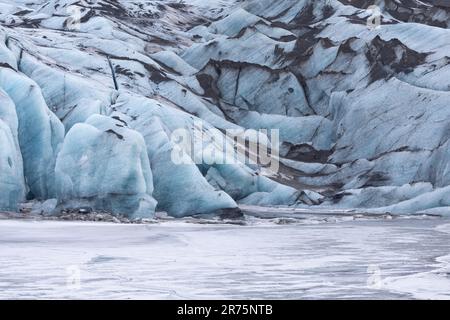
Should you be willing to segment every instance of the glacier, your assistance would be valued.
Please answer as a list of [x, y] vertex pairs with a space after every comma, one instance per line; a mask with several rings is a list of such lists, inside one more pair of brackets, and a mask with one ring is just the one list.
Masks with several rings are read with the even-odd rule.
[[[0, 210], [16, 212], [24, 201], [57, 202], [54, 212], [87, 207], [133, 218], [153, 217], [158, 210], [178, 218], [200, 214], [237, 213], [242, 206], [306, 208], [313, 210], [355, 209], [375, 213], [447, 213], [450, 206], [448, 194], [450, 183], [450, 53], [450, 8], [428, 1], [383, 0], [378, 2], [380, 26], [372, 27], [371, 1], [256, 0], [196, 1], [110, 1], [39, 0], [34, 2], [2, 0], [0, 6]], [[266, 164], [216, 163], [205, 154], [212, 146], [195, 135], [198, 124], [213, 138], [233, 147], [226, 130], [279, 130], [278, 170], [273, 171]], [[200, 147], [200, 153], [194, 155], [186, 144], [179, 150], [172, 138], [182, 128], [189, 141]], [[217, 146], [213, 146], [215, 154], [221, 158], [234, 157]], [[173, 163], [173, 152], [180, 152], [184, 164]]]
[[18, 121], [14, 103], [3, 90], [0, 90], [0, 140], [1, 144], [0, 161], [0, 195], [0, 209], [5, 210], [17, 210], [19, 203], [25, 200], [25, 181], [23, 173], [23, 163], [22, 156], [19, 145], [18, 134]]
[[156, 206], [156, 201], [152, 198], [153, 188], [153, 178], [144, 140], [138, 132], [127, 128], [126, 123], [119, 116], [109, 117], [101, 115], [92, 115], [83, 123], [78, 123], [71, 128], [64, 139], [64, 143], [56, 161], [55, 171], [57, 198], [60, 207], [71, 208], [89, 207], [118, 214], [125, 214], [129, 217], [138, 218], [145, 218], [152, 217]]
[[[203, 224], [176, 219], [155, 224], [118, 224], [95, 222], [0, 220], [0, 277], [6, 285], [0, 292], [0, 299], [216, 299], [403, 299], [450, 299], [450, 280], [447, 274], [450, 267], [450, 220], [411, 218], [393, 220], [373, 219], [335, 223], [326, 223], [323, 216], [314, 221], [299, 220], [295, 223], [277, 223], [273, 220], [262, 219], [245, 226]], [[73, 279], [71, 271], [80, 271], [80, 286], [67, 286], [67, 282]], [[379, 282], [374, 281], [374, 271], [379, 271]]]
[[64, 128], [59, 120], [48, 108], [38, 85], [32, 80], [19, 72], [8, 67], [4, 67], [0, 69], [0, 86], [8, 96], [14, 103], [18, 119], [18, 137], [23, 160], [25, 177], [29, 188], [30, 196], [40, 199], [45, 199], [54, 197], [56, 191], [54, 173], [56, 157], [58, 153], [64, 137]]

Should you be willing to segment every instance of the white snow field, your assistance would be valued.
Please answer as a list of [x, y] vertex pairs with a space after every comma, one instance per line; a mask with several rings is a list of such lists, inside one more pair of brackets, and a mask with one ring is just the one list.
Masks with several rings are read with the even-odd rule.
[[394, 219], [341, 217], [337, 216], [310, 215], [309, 220], [247, 218], [247, 225], [213, 224], [207, 220], [177, 220], [147, 224], [124, 224], [81, 222], [0, 220], [0, 299], [218, 299], [385, 299], [450, 299], [450, 219], [423, 217], [399, 217]]

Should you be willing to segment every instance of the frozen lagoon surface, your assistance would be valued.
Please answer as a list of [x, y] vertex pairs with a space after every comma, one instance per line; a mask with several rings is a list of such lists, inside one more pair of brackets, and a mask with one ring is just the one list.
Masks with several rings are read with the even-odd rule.
[[219, 223], [209, 220], [191, 219], [164, 221], [151, 224], [121, 224], [90, 222], [0, 220], [0, 299], [96, 299], [282, 299], [450, 299], [450, 219], [434, 217], [397, 217], [393, 219], [346, 216], [320, 215], [297, 219], [285, 214], [284, 217], [268, 217], [264, 219], [247, 216], [245, 225]]

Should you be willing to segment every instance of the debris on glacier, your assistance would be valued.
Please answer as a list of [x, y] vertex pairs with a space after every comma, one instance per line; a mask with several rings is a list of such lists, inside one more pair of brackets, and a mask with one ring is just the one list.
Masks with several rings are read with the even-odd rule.
[[[29, 197], [35, 197], [41, 199], [51, 198], [55, 195], [54, 182], [54, 168], [55, 160], [64, 136], [64, 128], [59, 120], [48, 108], [46, 102], [38, 85], [32, 80], [13, 68], [9, 63], [0, 65], [0, 87], [9, 97], [15, 105], [18, 121], [18, 138], [23, 159], [24, 173], [29, 189]], [[5, 56], [9, 57], [11, 54], [7, 48], [3, 46], [0, 50], [6, 52]]]
[[[58, 197], [59, 208], [89, 206], [137, 216], [151, 216], [156, 208], [176, 217], [237, 211], [239, 206], [248, 205], [348, 209], [409, 213], [447, 211], [446, 188], [450, 185], [449, 152], [450, 49], [449, 8], [429, 1], [383, 1], [380, 7], [380, 27], [369, 26], [371, 1], [253, 0], [204, 1], [188, 0], [176, 4], [168, 0], [154, 2], [97, 0], [79, 2], [64, 0], [26, 2], [3, 0], [0, 4], [0, 138], [2, 143], [0, 153], [0, 207], [13, 209], [26, 198], [41, 202]], [[280, 170], [273, 172], [261, 165], [215, 163], [203, 155], [211, 146], [194, 135], [198, 121], [216, 138], [230, 144], [223, 132], [228, 129], [280, 130], [279, 156]], [[202, 151], [193, 155], [187, 147], [178, 150], [171, 137], [179, 129], [187, 130], [189, 139]], [[103, 177], [114, 163], [122, 165], [106, 186]], [[185, 160], [181, 166], [172, 162], [174, 149]], [[84, 153], [95, 151], [89, 163], [78, 163]], [[213, 146], [218, 157], [231, 156]], [[80, 174], [82, 167], [94, 171], [93, 175]], [[74, 21], [73, 12], [79, 12], [79, 21]]]

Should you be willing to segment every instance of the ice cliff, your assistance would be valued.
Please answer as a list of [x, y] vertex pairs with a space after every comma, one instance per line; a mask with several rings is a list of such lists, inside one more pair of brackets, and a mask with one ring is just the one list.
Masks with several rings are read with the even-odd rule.
[[152, 217], [157, 202], [152, 198], [153, 186], [153, 179], [144, 139], [139, 133], [128, 128], [126, 123], [118, 116], [108, 117], [101, 115], [92, 115], [83, 123], [77, 123], [70, 129], [65, 138], [63, 146], [57, 158], [55, 170], [57, 197], [62, 207], [71, 208], [90, 207], [128, 216], [143, 218]]
[[[0, 6], [0, 210], [15, 210], [22, 201], [57, 199], [57, 209], [86, 206], [132, 217], [151, 217], [155, 210], [163, 210], [176, 217], [236, 210], [240, 204], [271, 206], [288, 206], [352, 208], [376, 212], [435, 212], [450, 205], [448, 191], [450, 184], [450, 4], [445, 1], [387, 0], [376, 1], [248, 0], [194, 1], [50, 0], [21, 1], [2, 0]], [[279, 169], [274, 171], [263, 165], [215, 163], [203, 154], [191, 154], [188, 147], [179, 150], [170, 137], [181, 128], [201, 150], [212, 147], [196, 135], [196, 127], [200, 121], [212, 140], [224, 139], [226, 145], [233, 144], [224, 135], [224, 130], [279, 129]], [[183, 164], [174, 163], [172, 157], [174, 150], [184, 158]], [[214, 154], [227, 157], [219, 146], [214, 146]]]

